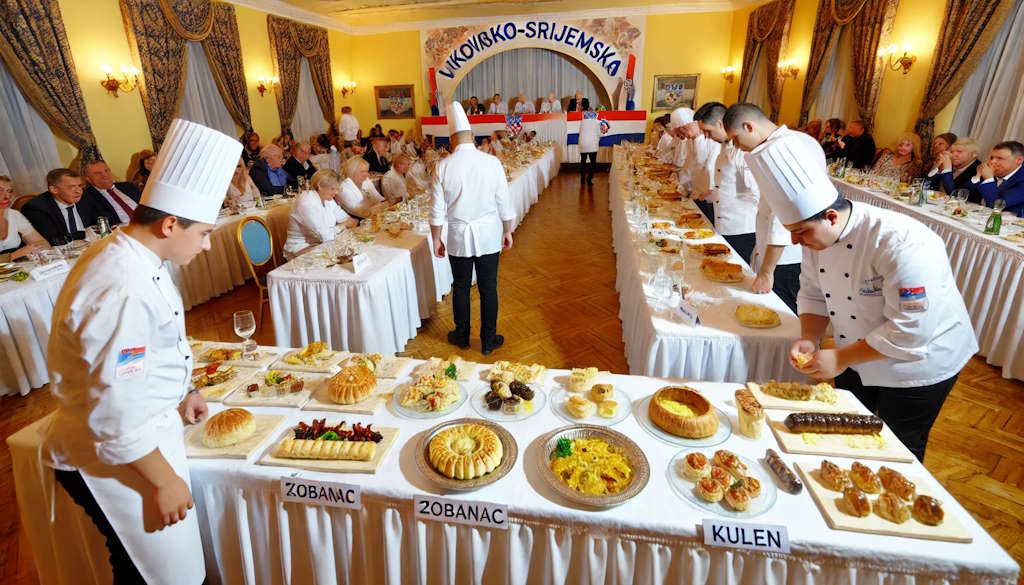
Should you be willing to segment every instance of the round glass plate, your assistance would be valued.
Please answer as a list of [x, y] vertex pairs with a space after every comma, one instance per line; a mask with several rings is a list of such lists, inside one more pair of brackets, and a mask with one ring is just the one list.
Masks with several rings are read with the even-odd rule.
[[719, 409], [714, 408], [720, 422], [716, 433], [707, 438], [699, 439], [690, 439], [670, 434], [655, 425], [650, 419], [648, 413], [649, 406], [653, 393], [640, 401], [636, 408], [635, 416], [642, 427], [656, 438], [670, 445], [693, 448], [714, 446], [723, 443], [731, 436], [732, 430], [730, 418]]
[[[647, 458], [637, 444], [624, 435], [609, 428], [591, 425], [575, 425], [560, 428], [541, 436], [538, 440], [540, 448], [536, 461], [539, 472], [547, 485], [562, 498], [578, 505], [595, 508], [605, 508], [619, 505], [638, 495], [645, 488], [650, 476], [650, 468]], [[609, 495], [593, 495], [579, 492], [565, 484], [552, 470], [549, 462], [560, 438], [573, 439], [602, 439], [621, 450], [633, 466], [633, 478], [630, 484], [621, 492]]]
[[[518, 447], [514, 437], [505, 429], [496, 423], [470, 418], [463, 418], [438, 424], [426, 432], [418, 443], [416, 453], [416, 461], [418, 469], [427, 480], [439, 488], [454, 491], [468, 491], [478, 489], [495, 482], [507, 475], [514, 465], [518, 454]], [[502, 444], [503, 455], [500, 464], [492, 471], [480, 477], [467, 480], [461, 480], [447, 477], [439, 473], [429, 461], [429, 448], [431, 440], [440, 432], [447, 429], [466, 424], [479, 424], [493, 431], [498, 437]]]
[[529, 418], [541, 411], [546, 406], [547, 396], [539, 384], [527, 384], [534, 392], [534, 398], [525, 404], [523, 410], [515, 414], [507, 414], [500, 409], [492, 411], [486, 404], [484, 397], [491, 389], [489, 383], [485, 383], [481, 388], [473, 393], [469, 399], [474, 410], [485, 419], [504, 423], [521, 421]]
[[[758, 480], [761, 486], [761, 492], [757, 497], [751, 498], [749, 508], [744, 511], [738, 511], [731, 509], [724, 499], [718, 502], [710, 502], [700, 497], [697, 490], [695, 482], [685, 477], [682, 471], [684, 459], [693, 450], [687, 450], [679, 453], [670, 460], [666, 473], [669, 484], [678, 496], [700, 510], [709, 512], [723, 517], [739, 519], [756, 517], [766, 512], [775, 504], [777, 497], [777, 488], [772, 477], [769, 476], [764, 467], [757, 462], [737, 454], [738, 458], [747, 466], [748, 475]], [[710, 463], [713, 459], [714, 452], [704, 452]]]
[[565, 407], [570, 395], [577, 394], [589, 399], [589, 392], [572, 392], [560, 387], [551, 393], [551, 410], [561, 419], [572, 424], [586, 424], [602, 426], [613, 426], [628, 417], [632, 408], [632, 402], [628, 395], [613, 385], [613, 394], [611, 399], [618, 403], [618, 409], [614, 417], [606, 418], [599, 416], [596, 409], [594, 414], [586, 418], [581, 419], [572, 416]]
[[404, 407], [400, 403], [400, 399], [406, 391], [411, 388], [412, 384], [408, 382], [402, 384], [395, 388], [392, 403], [393, 408], [398, 415], [405, 418], [416, 419], [430, 419], [443, 417], [453, 412], [462, 406], [469, 394], [466, 385], [462, 383], [458, 383], [458, 397], [456, 401], [445, 409], [436, 411], [422, 410]]

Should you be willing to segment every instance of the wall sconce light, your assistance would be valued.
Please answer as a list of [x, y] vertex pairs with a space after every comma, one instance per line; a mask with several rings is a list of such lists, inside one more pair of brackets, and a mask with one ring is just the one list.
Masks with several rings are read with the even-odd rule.
[[256, 88], [262, 98], [267, 91], [272, 91], [275, 87], [279, 85], [279, 77], [265, 78], [260, 75]]
[[341, 83], [341, 93], [343, 97], [347, 96], [347, 95], [356, 91], [357, 85], [356, 81], [349, 81]]
[[893, 71], [902, 71], [904, 75], [908, 74], [911, 67], [917, 60], [916, 56], [910, 54], [911, 46], [909, 43], [904, 43], [901, 48], [902, 52], [902, 56], [898, 56], [899, 52], [895, 44], [885, 47], [880, 47], [877, 52], [881, 68], [886, 66]]
[[121, 65], [120, 69], [121, 77], [120, 79], [114, 77], [112, 68], [107, 64], [102, 64], [101, 69], [105, 77], [100, 81], [100, 85], [111, 95], [117, 99], [119, 91], [127, 93], [135, 89], [138, 84], [138, 70], [135, 66]]
[[729, 66], [722, 68], [721, 73], [723, 78], [726, 82], [731, 84], [734, 80], [735, 76], [735, 68], [732, 66]]
[[783, 60], [778, 63], [777, 71], [781, 81], [784, 82], [788, 78], [796, 79], [799, 73], [799, 68], [795, 64], [793, 60]]

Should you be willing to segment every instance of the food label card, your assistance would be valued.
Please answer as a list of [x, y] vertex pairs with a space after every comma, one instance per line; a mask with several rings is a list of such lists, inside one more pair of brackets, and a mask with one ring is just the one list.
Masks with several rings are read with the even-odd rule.
[[757, 550], [767, 552], [790, 554], [790, 544], [786, 526], [739, 523], [705, 518], [702, 523], [704, 538], [704, 544], [710, 546]]
[[697, 311], [689, 303], [684, 300], [681, 300], [679, 306], [675, 309], [677, 317], [681, 319], [683, 323], [691, 326], [695, 326], [699, 324], [699, 319]]
[[351, 260], [353, 273], [358, 273], [370, 265], [370, 258], [365, 254], [354, 254]]
[[64, 274], [70, 271], [70, 266], [64, 259], [35, 267], [28, 271], [32, 279], [38, 281], [43, 280]]
[[321, 505], [349, 509], [361, 509], [361, 491], [359, 485], [346, 484], [334, 482], [320, 481], [298, 477], [282, 477], [280, 481], [280, 488], [282, 500], [290, 502], [312, 505]]
[[457, 500], [427, 496], [414, 496], [415, 518], [421, 520], [448, 522], [504, 530], [508, 530], [508, 509], [506, 505], [475, 501]]

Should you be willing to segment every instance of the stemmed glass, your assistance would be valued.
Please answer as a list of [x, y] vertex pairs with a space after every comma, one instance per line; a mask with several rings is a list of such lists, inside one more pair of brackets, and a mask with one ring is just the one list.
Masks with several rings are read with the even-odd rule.
[[250, 360], [254, 359], [254, 354], [257, 347], [256, 342], [251, 339], [256, 330], [256, 322], [253, 314], [251, 310], [244, 310], [233, 313], [234, 325], [234, 330], [236, 334], [243, 339], [242, 349], [243, 355], [243, 359]]
[[969, 190], [967, 189], [962, 188], [954, 190], [953, 194], [954, 198], [958, 201], [958, 207], [964, 208], [965, 205], [969, 196]]

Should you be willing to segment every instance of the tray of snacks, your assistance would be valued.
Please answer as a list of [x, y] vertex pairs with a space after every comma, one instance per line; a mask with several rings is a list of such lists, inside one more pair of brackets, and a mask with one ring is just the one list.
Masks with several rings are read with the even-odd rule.
[[499, 380], [488, 383], [475, 392], [470, 398], [471, 405], [478, 414], [487, 419], [499, 422], [514, 422], [527, 419], [543, 409], [546, 405], [547, 395], [537, 384], [526, 384], [514, 380], [508, 384]]
[[258, 369], [226, 365], [219, 361], [195, 367], [192, 372], [191, 383], [206, 400], [212, 402], [218, 402], [241, 385], [247, 382]]
[[545, 385], [547, 376], [547, 367], [537, 364], [525, 364], [516, 362], [504, 361], [498, 361], [493, 363], [487, 373], [486, 381], [502, 381], [508, 383], [514, 380], [527, 384], [538, 384], [543, 387]]
[[703, 394], [692, 388], [685, 386], [668, 386], [645, 398], [635, 407], [635, 416], [642, 427], [656, 438], [671, 445], [687, 447], [708, 447], [720, 444], [731, 436], [732, 426], [729, 417], [713, 406]]
[[599, 508], [605, 508], [619, 505], [638, 495], [645, 488], [650, 476], [649, 462], [637, 444], [624, 435], [606, 427], [590, 425], [575, 425], [557, 429], [544, 435], [539, 439], [540, 455], [536, 460], [539, 471], [546, 484], [563, 499], [581, 506]]
[[572, 424], [584, 423], [593, 425], [612, 426], [627, 418], [632, 408], [632, 402], [628, 394], [609, 383], [591, 384], [587, 392], [573, 392], [566, 389], [559, 389], [552, 393], [551, 400], [551, 410], [561, 419]]
[[670, 487], [682, 498], [699, 510], [730, 518], [751, 518], [763, 514], [775, 504], [777, 497], [777, 487], [762, 467], [753, 461], [724, 449], [713, 452], [689, 451], [680, 452], [668, 463], [667, 476]]
[[473, 376], [479, 364], [473, 362], [469, 362], [456, 355], [453, 355], [443, 360], [435, 357], [431, 358], [417, 366], [413, 370], [413, 376], [416, 377], [439, 370], [443, 370], [460, 382], [468, 382], [473, 380]]
[[236, 344], [217, 342], [203, 342], [200, 353], [195, 354], [195, 364], [202, 364], [220, 362], [229, 365], [256, 368], [265, 368], [277, 359], [279, 352], [271, 347], [258, 347], [249, 360], [244, 357], [241, 344]]
[[832, 385], [826, 382], [811, 384], [796, 382], [778, 382], [771, 380], [764, 383], [747, 382], [746, 386], [765, 409], [792, 410], [808, 412], [846, 412], [855, 413], [859, 410], [856, 398], [848, 391], [835, 389]]
[[324, 342], [318, 341], [309, 344], [299, 350], [293, 350], [286, 353], [270, 367], [274, 369], [300, 371], [320, 373], [330, 373], [345, 357], [347, 352], [331, 350]]
[[373, 424], [365, 425], [358, 423], [349, 424], [345, 421], [328, 421], [324, 419], [313, 419], [310, 423], [302, 422], [282, 433], [259, 461], [261, 465], [285, 466], [317, 471], [348, 473], [376, 473], [395, 441], [400, 429], [388, 427], [373, 428]]
[[279, 370], [267, 370], [256, 373], [223, 400], [225, 406], [271, 406], [300, 407], [309, 399], [310, 395], [326, 383], [327, 375], [314, 373]]
[[255, 415], [245, 409], [237, 408], [230, 408], [213, 415], [204, 422], [191, 425], [186, 428], [184, 438], [186, 456], [190, 458], [212, 458], [247, 459], [280, 424], [286, 418], [281, 415]]
[[420, 375], [409, 382], [397, 386], [394, 391], [393, 408], [400, 416], [416, 419], [439, 418], [457, 410], [467, 400], [468, 391], [465, 385], [459, 383], [453, 375], [455, 373], [450, 367], [442, 370], [438, 368], [430, 372]]
[[416, 454], [417, 467], [423, 476], [435, 486], [444, 490], [459, 491], [475, 490], [498, 481], [512, 469], [517, 459], [518, 447], [512, 435], [500, 425], [479, 419], [464, 418], [441, 423], [425, 432], [417, 445]]
[[912, 463], [915, 457], [880, 418], [874, 415], [842, 413], [795, 412], [788, 415], [783, 421], [772, 420], [770, 426], [781, 448], [788, 453], [871, 459]]

